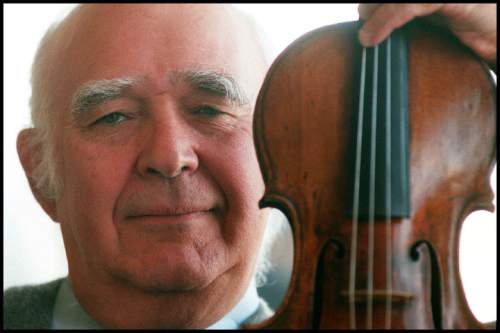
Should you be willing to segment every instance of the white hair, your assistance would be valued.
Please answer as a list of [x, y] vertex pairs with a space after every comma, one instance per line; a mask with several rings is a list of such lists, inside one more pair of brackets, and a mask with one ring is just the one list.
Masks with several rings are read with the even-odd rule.
[[32, 94], [30, 100], [31, 114], [32, 124], [34, 129], [33, 134], [30, 138], [29, 144], [36, 148], [32, 150], [35, 155], [33, 157], [37, 163], [33, 172], [33, 178], [37, 189], [43, 193], [48, 199], [54, 199], [58, 197], [60, 193], [62, 185], [56, 169], [55, 150], [55, 146], [52, 139], [54, 123], [52, 120], [52, 109], [54, 104], [53, 95], [49, 86], [48, 81], [52, 75], [53, 65], [51, 62], [54, 50], [54, 37], [60, 22], [56, 22], [50, 27], [43, 37], [40, 43], [32, 65], [31, 80]]

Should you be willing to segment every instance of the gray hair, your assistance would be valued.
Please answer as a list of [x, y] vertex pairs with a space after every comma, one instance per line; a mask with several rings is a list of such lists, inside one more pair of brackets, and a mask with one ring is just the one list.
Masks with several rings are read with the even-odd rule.
[[55, 146], [52, 139], [54, 123], [50, 111], [54, 103], [50, 88], [47, 82], [52, 73], [51, 57], [53, 56], [53, 49], [54, 37], [60, 22], [55, 22], [48, 30], [42, 39], [40, 43], [32, 65], [31, 78], [32, 94], [30, 99], [31, 117], [34, 130], [29, 144], [36, 148], [33, 158], [37, 161], [33, 174], [36, 188], [49, 199], [54, 199], [58, 197], [62, 189], [62, 183], [56, 169], [55, 156]]

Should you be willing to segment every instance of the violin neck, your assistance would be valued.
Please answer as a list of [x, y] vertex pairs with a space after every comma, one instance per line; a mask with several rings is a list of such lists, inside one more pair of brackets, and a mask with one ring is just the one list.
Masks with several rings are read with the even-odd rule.
[[370, 217], [392, 217], [397, 218], [408, 217], [410, 212], [409, 196], [409, 150], [408, 97], [408, 79], [407, 46], [403, 29], [398, 29], [382, 43], [374, 47], [366, 48], [359, 47], [354, 87], [356, 92], [354, 105], [353, 138], [352, 160], [353, 164], [352, 189], [353, 206], [357, 205], [359, 219], [366, 219]]

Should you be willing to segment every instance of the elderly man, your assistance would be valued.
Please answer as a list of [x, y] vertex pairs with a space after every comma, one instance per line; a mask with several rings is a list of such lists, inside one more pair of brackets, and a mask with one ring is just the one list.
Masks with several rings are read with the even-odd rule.
[[[33, 128], [23, 130], [18, 136], [18, 152], [35, 197], [48, 215], [60, 224], [68, 260], [69, 277], [46, 285], [8, 290], [4, 298], [6, 328], [171, 328], [238, 327], [244, 323], [255, 323], [272, 315], [272, 311], [258, 298], [252, 281], [258, 252], [266, 225], [268, 211], [257, 209], [264, 187], [254, 149], [252, 134], [253, 106], [267, 68], [257, 34], [247, 19], [231, 7], [219, 5], [83, 5], [76, 9], [42, 41], [33, 69]], [[376, 43], [394, 28], [417, 16], [439, 12], [463, 41], [496, 68], [496, 14], [483, 23], [491, 10], [482, 6], [360, 6], [362, 18], [372, 17], [359, 37], [365, 44]]]

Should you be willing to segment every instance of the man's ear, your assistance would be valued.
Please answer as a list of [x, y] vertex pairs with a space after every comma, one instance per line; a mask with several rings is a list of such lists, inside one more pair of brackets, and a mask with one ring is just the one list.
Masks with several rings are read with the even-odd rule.
[[27, 177], [31, 190], [36, 199], [43, 209], [50, 217], [55, 222], [57, 222], [57, 212], [55, 200], [49, 198], [35, 186], [35, 182], [33, 175], [36, 166], [40, 163], [39, 156], [40, 147], [35, 145], [30, 144], [31, 139], [34, 134], [35, 129], [31, 128], [24, 129], [18, 134], [17, 141], [17, 149], [20, 161]]

